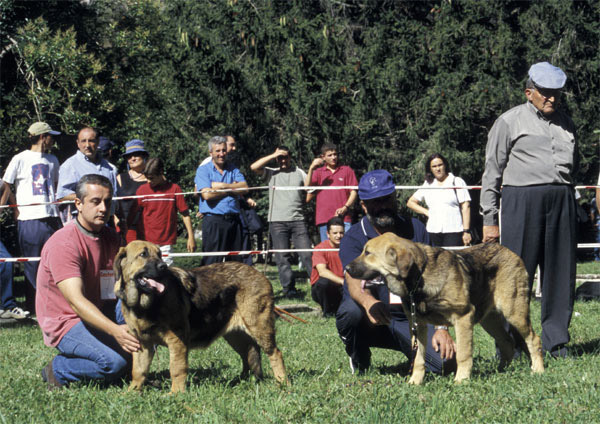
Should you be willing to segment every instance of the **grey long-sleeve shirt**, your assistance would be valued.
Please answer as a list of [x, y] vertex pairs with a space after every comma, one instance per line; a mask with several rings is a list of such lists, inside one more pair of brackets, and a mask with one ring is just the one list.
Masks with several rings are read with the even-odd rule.
[[514, 186], [527, 186], [543, 184], [573, 184], [573, 173], [577, 165], [577, 149], [573, 121], [559, 109], [549, 117], [545, 116], [529, 102], [511, 109], [500, 116], [495, 122], [488, 135], [485, 169], [482, 179], [481, 206], [484, 225], [498, 225], [498, 216], [501, 185]]

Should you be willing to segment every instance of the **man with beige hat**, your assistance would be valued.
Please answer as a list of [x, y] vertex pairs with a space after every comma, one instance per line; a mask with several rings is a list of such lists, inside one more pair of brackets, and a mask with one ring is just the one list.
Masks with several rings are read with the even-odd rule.
[[[45, 243], [55, 231], [62, 227], [56, 205], [44, 204], [33, 206], [25, 206], [30, 204], [54, 202], [56, 198], [56, 191], [59, 173], [59, 163], [56, 157], [49, 152], [54, 142], [53, 137], [62, 133], [52, 130], [49, 124], [42, 122], [36, 122], [29, 127], [28, 131], [30, 148], [19, 153], [12, 158], [2, 179], [16, 190], [16, 201], [19, 206], [15, 212], [18, 222], [18, 235], [21, 252], [24, 257], [38, 257]], [[24, 263], [25, 276], [31, 286], [27, 292], [26, 308], [33, 311], [38, 262], [30, 261]], [[26, 310], [22, 313], [28, 314]]]

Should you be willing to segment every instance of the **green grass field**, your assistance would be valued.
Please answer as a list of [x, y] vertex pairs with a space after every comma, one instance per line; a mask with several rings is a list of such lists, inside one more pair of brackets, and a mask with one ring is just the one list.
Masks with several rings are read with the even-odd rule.
[[[428, 375], [423, 386], [413, 387], [406, 384], [409, 365], [406, 358], [398, 352], [373, 349], [372, 368], [363, 376], [352, 375], [333, 320], [310, 314], [299, 314], [310, 323], [277, 321], [277, 340], [293, 385], [281, 388], [274, 380], [267, 359], [262, 355], [266, 379], [258, 383], [253, 379], [238, 381], [241, 364], [239, 358], [225, 342], [220, 340], [204, 351], [192, 350], [187, 393], [169, 396], [168, 351], [159, 346], [150, 377], [153, 383], [141, 394], [127, 392], [127, 382], [106, 387], [94, 383], [74, 385], [65, 390], [48, 392], [39, 371], [55, 354], [55, 350], [44, 346], [39, 328], [33, 323], [0, 325], [0, 422], [5, 423], [238, 423], [354, 423], [458, 423], [481, 422], [489, 423], [598, 422], [600, 367], [600, 302], [576, 302], [571, 328], [570, 358], [562, 360], [545, 359], [546, 371], [543, 375], [530, 375], [528, 359], [516, 361], [504, 372], [498, 374], [493, 341], [480, 327], [476, 327], [473, 378], [468, 383], [457, 386], [452, 383], [452, 376], [442, 377]], [[281, 292], [275, 268], [270, 266], [267, 273], [278, 297]], [[305, 296], [300, 301], [314, 307], [307, 283], [297, 285]], [[587, 273], [600, 274], [600, 263], [587, 263], [579, 267]], [[533, 323], [539, 335], [539, 302], [532, 302]], [[278, 300], [278, 305], [291, 302]]]

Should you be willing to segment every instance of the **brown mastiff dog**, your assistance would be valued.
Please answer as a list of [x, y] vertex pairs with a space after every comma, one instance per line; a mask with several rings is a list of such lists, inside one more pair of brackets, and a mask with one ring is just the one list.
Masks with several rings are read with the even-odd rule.
[[194, 347], [205, 348], [221, 335], [241, 357], [243, 366], [242, 377], [246, 378], [251, 370], [258, 379], [262, 378], [260, 347], [267, 353], [276, 379], [281, 383], [288, 383], [281, 351], [276, 347], [273, 291], [270, 283], [261, 273], [246, 265], [235, 262], [226, 262], [188, 270], [168, 266], [162, 261], [159, 247], [151, 243], [135, 240], [119, 251], [114, 262], [116, 296], [122, 300], [122, 310], [127, 324], [134, 335], [141, 341], [142, 350], [133, 354], [132, 382], [129, 390], [140, 390], [147, 377], [154, 353], [154, 344], [168, 346], [170, 357], [171, 393], [183, 392], [188, 371], [188, 350]]
[[356, 279], [369, 280], [381, 275], [391, 292], [401, 297], [404, 311], [412, 323], [411, 308], [416, 313], [418, 348], [410, 384], [422, 384], [425, 371], [425, 345], [427, 341], [427, 324], [455, 326], [457, 367], [455, 382], [460, 382], [470, 377], [472, 367], [473, 343], [473, 327], [478, 322], [497, 341], [501, 354], [501, 367], [507, 365], [514, 356], [513, 341], [502, 325], [502, 316], [517, 330], [526, 342], [532, 362], [532, 371], [538, 373], [544, 372], [540, 338], [533, 332], [529, 315], [529, 297], [528, 274], [521, 259], [508, 249], [496, 243], [480, 244], [460, 251], [451, 251], [408, 241], [389, 232], [369, 241], [365, 246], [362, 254], [346, 267], [347, 272]]

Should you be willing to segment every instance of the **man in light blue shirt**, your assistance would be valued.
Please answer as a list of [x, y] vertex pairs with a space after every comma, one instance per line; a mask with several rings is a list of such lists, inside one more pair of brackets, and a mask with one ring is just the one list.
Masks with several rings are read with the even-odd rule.
[[[79, 132], [77, 138], [77, 143], [78, 151], [60, 166], [58, 183], [57, 198], [62, 201], [69, 200], [75, 200], [75, 187], [82, 176], [89, 174], [99, 174], [107, 177], [110, 181], [113, 187], [117, 187], [116, 173], [110, 163], [104, 159], [98, 149], [99, 142], [96, 130], [90, 127], [84, 127]], [[116, 195], [113, 188], [113, 196]]]
[[[233, 192], [216, 192], [210, 190], [221, 189], [247, 189], [248, 187], [244, 177], [236, 166], [226, 161], [227, 155], [226, 137], [216, 136], [209, 139], [208, 146], [212, 161], [204, 165], [199, 166], [196, 173], [195, 182], [197, 188], [200, 192], [201, 199], [199, 212], [204, 215], [202, 223], [202, 248], [204, 252], [227, 251], [239, 251], [242, 247], [242, 232], [238, 199], [242, 195], [248, 190], [241, 190]], [[226, 259], [240, 261], [240, 256], [212, 256], [203, 258], [203, 265], [220, 262]]]

